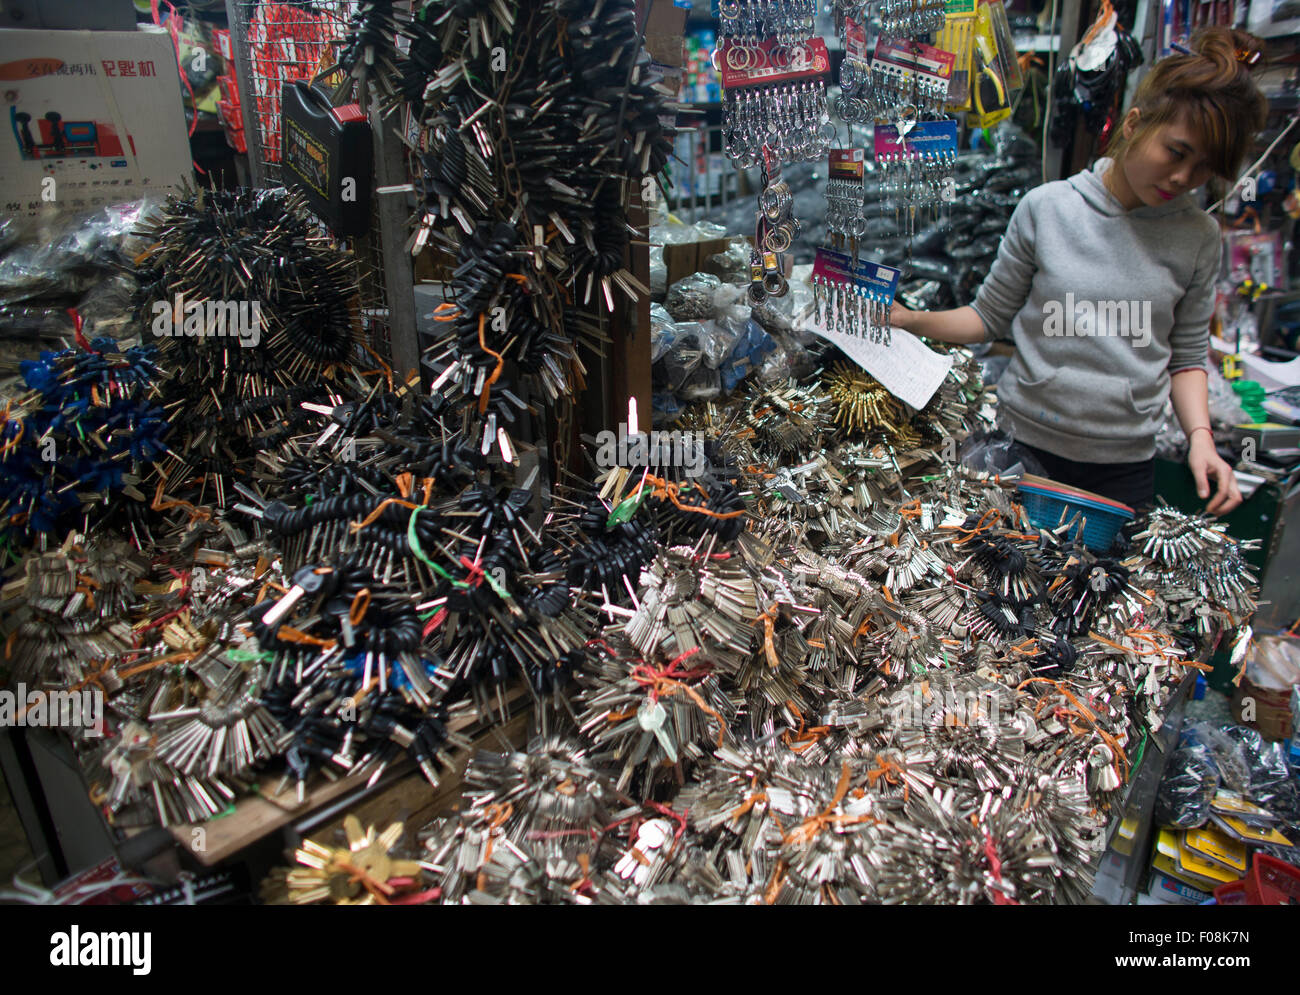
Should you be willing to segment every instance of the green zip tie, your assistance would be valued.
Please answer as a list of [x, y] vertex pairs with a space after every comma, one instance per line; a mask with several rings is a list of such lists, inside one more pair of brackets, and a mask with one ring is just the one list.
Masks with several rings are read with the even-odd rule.
[[421, 561], [441, 577], [462, 588], [467, 587], [465, 583], [458, 581], [448, 572], [438, 564], [433, 561], [424, 553], [417, 535], [416, 528], [417, 515], [421, 510], [425, 510], [428, 506], [423, 504], [418, 506], [413, 510], [408, 522], [407, 539], [412, 551], [417, 557]]
[[648, 491], [643, 486], [636, 494], [628, 497], [618, 504], [611, 512], [607, 519], [606, 528], [625, 523], [631, 519], [640, 508]]
[[249, 662], [257, 662], [274, 659], [274, 654], [262, 651], [255, 652], [251, 651], [236, 649], [227, 651], [227, 656], [236, 662], [242, 663]]

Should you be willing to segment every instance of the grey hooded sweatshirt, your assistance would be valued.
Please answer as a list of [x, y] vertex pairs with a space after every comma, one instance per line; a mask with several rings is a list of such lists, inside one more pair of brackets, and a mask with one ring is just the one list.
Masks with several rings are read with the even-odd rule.
[[1187, 368], [1205, 368], [1221, 246], [1218, 224], [1184, 193], [1165, 204], [1126, 211], [1101, 181], [1114, 160], [1102, 158], [1088, 171], [1031, 189], [1017, 205], [992, 266], [972, 305], [985, 325], [986, 339], [1012, 340], [1017, 352], [997, 387], [1004, 424], [1018, 440], [1071, 460], [1102, 463], [1134, 462], [1152, 458], [1158, 421], [1170, 390], [1171, 374]]

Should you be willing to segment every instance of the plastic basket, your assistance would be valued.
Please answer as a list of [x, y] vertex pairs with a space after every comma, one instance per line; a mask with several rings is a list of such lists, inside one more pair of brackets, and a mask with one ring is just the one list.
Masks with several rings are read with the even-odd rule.
[[1023, 506], [1031, 524], [1042, 529], [1053, 529], [1080, 516], [1068, 533], [1070, 539], [1079, 539], [1088, 550], [1099, 553], [1108, 551], [1123, 524], [1135, 518], [1135, 512], [1125, 506], [1106, 504], [1087, 498], [1035, 484], [1023, 483], [1018, 487]]
[[1238, 881], [1222, 885], [1215, 889], [1215, 899], [1218, 905], [1286, 905], [1292, 903], [1300, 903], [1300, 869], [1294, 866], [1262, 853], [1255, 853], [1247, 876]]

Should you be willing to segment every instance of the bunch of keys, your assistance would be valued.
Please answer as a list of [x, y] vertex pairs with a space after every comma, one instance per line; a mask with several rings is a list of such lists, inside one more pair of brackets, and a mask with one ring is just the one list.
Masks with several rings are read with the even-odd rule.
[[882, 33], [889, 37], [917, 37], [930, 34], [943, 28], [946, 18], [944, 0], [881, 0], [880, 11]]
[[826, 183], [827, 215], [826, 222], [828, 230], [838, 236], [849, 236], [855, 241], [854, 249], [856, 255], [856, 239], [865, 234], [866, 228], [866, 219], [863, 212], [864, 204], [864, 192], [861, 180], [830, 179]]
[[890, 73], [879, 62], [873, 63], [870, 75], [872, 89], [858, 97], [859, 102], [866, 104], [874, 118], [899, 122], [900, 131], [910, 127], [906, 122], [915, 120], [924, 115], [933, 116], [942, 115], [947, 98], [948, 84], [942, 78], [911, 73]]
[[942, 150], [941, 152], [910, 152], [878, 156], [878, 164], [882, 172], [882, 209], [887, 201], [892, 201], [896, 220], [900, 220], [908, 238], [915, 234], [918, 210], [926, 211], [930, 220], [938, 220], [941, 211], [951, 200], [949, 179], [955, 167], [955, 154]]
[[794, 45], [805, 41], [813, 35], [816, 9], [816, 0], [725, 0], [719, 5], [720, 35], [725, 38], [737, 39], [754, 44], [759, 38], [775, 37], [782, 45]]
[[755, 247], [751, 253], [751, 282], [748, 295], [752, 303], [759, 304], [768, 296], [779, 297], [788, 292], [788, 284], [782, 271], [781, 257], [790, 247], [800, 224], [792, 215], [793, 198], [788, 184], [781, 179], [779, 163], [773, 162], [770, 174], [765, 167], [762, 173], [763, 185], [759, 199], [760, 208], [756, 228]]
[[759, 165], [763, 160], [764, 146], [782, 162], [813, 161], [827, 154], [835, 130], [829, 122], [824, 83], [819, 80], [814, 83], [807, 82], [770, 88], [744, 90], [728, 99], [724, 109], [724, 151], [738, 167], [747, 168]]
[[815, 276], [812, 281], [816, 322], [837, 333], [866, 339], [874, 344], [891, 344], [891, 336], [889, 319], [892, 302], [871, 289], [852, 284], [834, 282], [822, 276]]

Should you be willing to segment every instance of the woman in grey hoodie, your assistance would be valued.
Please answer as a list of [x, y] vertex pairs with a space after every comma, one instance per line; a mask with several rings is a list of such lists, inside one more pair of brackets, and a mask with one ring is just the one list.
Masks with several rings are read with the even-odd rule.
[[1258, 41], [1241, 32], [1212, 27], [1196, 34], [1191, 52], [1162, 59], [1144, 78], [1122, 123], [1120, 142], [1088, 171], [1031, 189], [1014, 211], [995, 262], [971, 306], [946, 311], [914, 312], [895, 304], [891, 320], [897, 326], [940, 341], [963, 344], [999, 339], [1012, 341], [1016, 355], [997, 386], [1002, 417], [1018, 442], [1028, 447], [1055, 479], [1133, 505], [1149, 504], [1154, 498], [1154, 436], [1167, 397], [1190, 442], [1188, 461], [1200, 498], [1210, 498], [1210, 480], [1217, 485], [1208, 511], [1219, 515], [1242, 501], [1231, 467], [1217, 455], [1210, 427], [1206, 362], [1221, 248], [1219, 225], [1189, 195], [1215, 174], [1232, 182], [1266, 117], [1267, 102], [1250, 77], [1249, 65], [1258, 57]]

